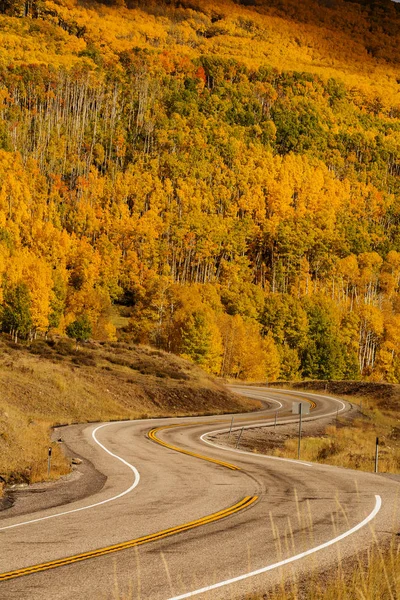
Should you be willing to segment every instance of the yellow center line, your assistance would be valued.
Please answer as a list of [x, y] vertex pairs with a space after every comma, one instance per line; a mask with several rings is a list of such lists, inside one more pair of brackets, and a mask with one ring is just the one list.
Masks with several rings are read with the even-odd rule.
[[247, 496], [232, 506], [212, 514], [190, 522], [148, 535], [132, 540], [60, 559], [43, 563], [20, 569], [0, 574], [0, 582], [60, 567], [117, 552], [155, 541], [205, 525], [218, 521], [251, 506], [259, 498], [256, 496]]
[[[120, 551], [163, 539], [219, 520], [236, 513], [252, 505], [258, 498], [258, 496], [247, 496], [239, 502], [232, 506], [196, 520], [152, 534], [147, 535], [136, 539], [105, 547], [95, 550], [52, 561], [47, 562], [0, 574], [0, 582], [68, 565]], [[181, 425], [171, 425], [158, 427], [149, 431], [148, 436], [151, 440], [165, 447], [184, 454], [191, 456], [234, 470], [242, 470], [238, 466], [193, 452], [184, 449], [165, 442], [156, 436], [157, 433], [163, 430], [177, 427], [190, 426], [192, 423]], [[307, 400], [313, 409], [317, 405], [311, 400]], [[228, 421], [214, 421], [213, 423], [224, 423]], [[262, 419], [260, 417], [253, 419], [256, 421]], [[198, 425], [206, 423], [193, 423]], [[250, 416], [247, 420], [253, 420]]]
[[[187, 423], [183, 425], [171, 425], [158, 427], [153, 429], [148, 432], [148, 437], [153, 441], [169, 449], [203, 460], [219, 465], [232, 470], [241, 470], [241, 468], [237, 466], [227, 462], [222, 461], [175, 446], [164, 441], [157, 437], [157, 433], [163, 430], [179, 427], [189, 426], [193, 424], [198, 425], [203, 423]], [[217, 422], [214, 421], [213, 424]]]
[[[208, 424], [208, 422], [194, 422], [192, 423], [178, 424], [162, 426], [154, 428], [148, 432], [148, 437], [154, 442], [174, 451], [213, 463], [232, 470], [241, 470], [241, 468], [230, 463], [216, 459], [197, 453], [176, 446], [160, 439], [156, 434], [161, 431], [174, 428], [187, 426]], [[255, 422], [259, 420], [265, 420], [265, 417], [257, 417], [253, 418], [249, 417], [244, 419], [242, 417], [241, 421], [247, 421], [254, 420]], [[308, 398], [304, 400], [311, 404], [311, 409], [316, 408], [316, 403]], [[210, 424], [228, 423], [229, 421], [222, 420], [220, 421], [212, 421]]]

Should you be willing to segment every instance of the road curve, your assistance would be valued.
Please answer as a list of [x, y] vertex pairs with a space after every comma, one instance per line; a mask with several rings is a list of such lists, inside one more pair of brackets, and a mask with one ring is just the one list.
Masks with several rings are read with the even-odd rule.
[[[394, 512], [400, 488], [399, 483], [381, 476], [297, 461], [279, 460], [211, 445], [207, 434], [231, 427], [231, 416], [201, 418], [163, 419], [68, 427], [63, 430], [63, 438], [74, 453], [86, 457], [106, 478], [106, 483], [92, 495], [66, 504], [59, 497], [59, 505], [22, 514], [17, 506], [0, 514], [0, 599], [121, 599], [176, 600], [190, 597], [240, 599], [251, 593], [264, 591], [294, 573], [303, 573], [316, 566], [321, 570], [369, 546], [374, 536], [384, 540], [399, 526], [399, 515]], [[350, 405], [325, 395], [304, 394], [264, 388], [241, 388], [236, 391], [265, 401], [264, 411], [234, 417], [234, 429], [262, 423], [270, 424], [277, 409], [280, 422], [293, 420], [290, 410], [293, 400], [308, 400], [313, 406], [309, 419], [347, 411]]]

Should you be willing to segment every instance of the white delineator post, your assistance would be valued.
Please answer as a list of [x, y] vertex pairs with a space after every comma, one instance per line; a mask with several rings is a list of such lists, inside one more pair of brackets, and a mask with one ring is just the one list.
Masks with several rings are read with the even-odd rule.
[[47, 472], [48, 478], [50, 475], [51, 467], [51, 463], [52, 449], [50, 446], [48, 449], [48, 474]]
[[375, 461], [375, 473], [378, 473], [378, 469], [379, 451], [379, 439], [380, 438], [376, 437], [376, 444]]

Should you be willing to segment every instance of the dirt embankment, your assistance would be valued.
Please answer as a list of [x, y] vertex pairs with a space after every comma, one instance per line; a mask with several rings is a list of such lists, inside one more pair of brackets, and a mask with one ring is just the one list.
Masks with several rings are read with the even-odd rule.
[[[5, 483], [36, 482], [47, 477], [47, 452], [52, 426], [66, 423], [166, 416], [200, 415], [254, 410], [259, 404], [232, 394], [216, 381], [195, 365], [176, 356], [151, 348], [119, 343], [113, 344], [88, 343], [78, 348], [68, 340], [47, 341], [41, 340], [28, 345], [15, 345], [6, 337], [0, 337], [0, 383], [2, 392], [0, 398], [0, 476]], [[53, 449], [52, 476], [56, 478], [69, 471], [70, 465], [56, 444]]]

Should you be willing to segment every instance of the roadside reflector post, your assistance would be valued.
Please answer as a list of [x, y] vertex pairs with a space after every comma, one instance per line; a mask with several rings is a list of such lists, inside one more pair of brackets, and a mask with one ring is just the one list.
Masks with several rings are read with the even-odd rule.
[[50, 446], [48, 449], [48, 470], [47, 474], [49, 478], [50, 475], [51, 467], [51, 463], [52, 449]]
[[234, 418], [234, 416], [232, 416], [230, 427], [228, 439], [228, 443], [229, 442], [232, 430]]
[[301, 445], [302, 425], [302, 404], [300, 401], [299, 408], [299, 426], [298, 445], [298, 459], [300, 459], [301, 451]]
[[379, 439], [380, 438], [376, 437], [376, 444], [375, 461], [375, 473], [378, 473], [378, 469], [379, 451]]
[[243, 426], [239, 434], [236, 444], [236, 448], [238, 448], [239, 444], [244, 428]]

